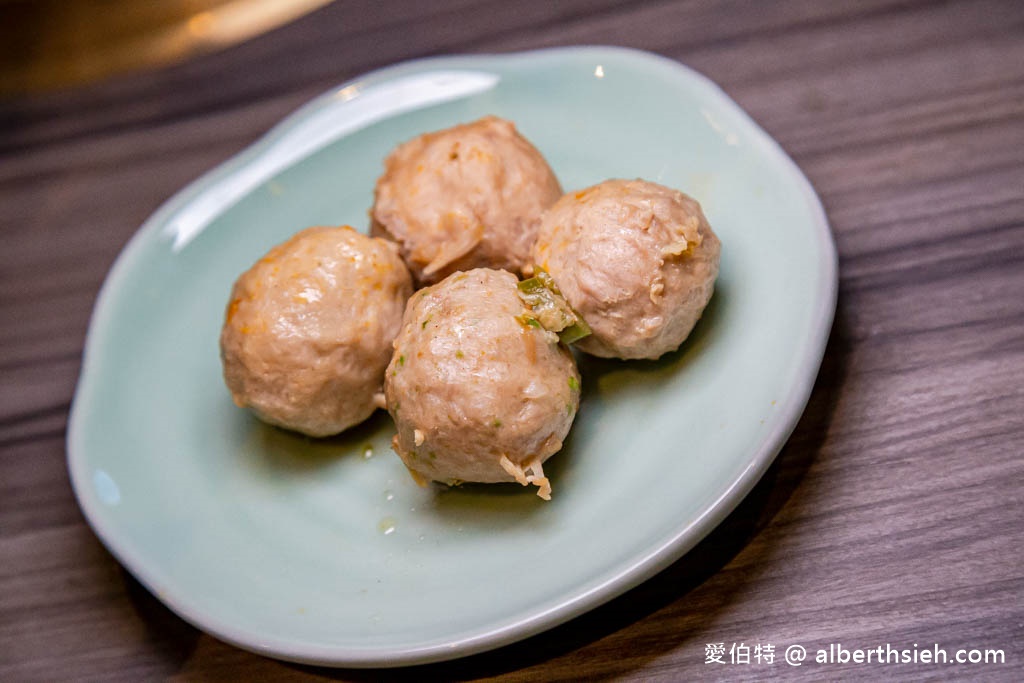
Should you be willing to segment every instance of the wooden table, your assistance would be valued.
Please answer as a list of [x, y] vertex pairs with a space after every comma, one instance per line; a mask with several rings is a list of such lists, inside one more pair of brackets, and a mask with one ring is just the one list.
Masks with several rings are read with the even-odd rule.
[[[275, 680], [496, 677], [514, 679], [870, 678], [1024, 680], [1024, 3], [1016, 2], [676, 2], [568, 1], [398, 3], [340, 2], [247, 43], [163, 70], [129, 75], [78, 90], [0, 102], [0, 680]], [[105, 273], [123, 244], [158, 205], [189, 181], [249, 144], [280, 118], [322, 90], [375, 67], [430, 54], [507, 51], [582, 43], [629, 45], [672, 56], [713, 78], [777, 139], [804, 170], [823, 198], [838, 244], [842, 271], [838, 311], [822, 372], [807, 412], [775, 465], [731, 517], [698, 547], [653, 580], [581, 618], [517, 645], [463, 660], [398, 672], [331, 671], [280, 663], [227, 646], [179, 620], [119, 567], [88, 528], [72, 496], [65, 467], [64, 431], [90, 310]], [[1003, 649], [1005, 664], [806, 665], [796, 669], [781, 660], [788, 644], [826, 649], [831, 642], [850, 648], [898, 647]], [[728, 663], [732, 644], [749, 646], [752, 664]], [[709, 643], [724, 643], [726, 664], [705, 664]], [[752, 659], [756, 644], [776, 646], [773, 665]]]

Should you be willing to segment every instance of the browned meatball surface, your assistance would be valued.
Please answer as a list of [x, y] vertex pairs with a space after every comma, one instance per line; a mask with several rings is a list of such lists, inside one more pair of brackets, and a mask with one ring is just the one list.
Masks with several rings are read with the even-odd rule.
[[251, 408], [263, 421], [314, 436], [333, 435], [366, 419], [375, 410], [394, 339], [399, 330], [405, 304], [412, 291], [411, 276], [391, 243], [358, 233], [350, 227], [317, 227], [304, 230], [276, 247], [238, 278], [233, 288], [220, 340], [225, 381], [237, 405]]
[[549, 272], [563, 295], [588, 324], [593, 334], [578, 343], [579, 348], [593, 355], [629, 359], [653, 359], [678, 348], [691, 331], [711, 297], [719, 267], [720, 243], [707, 221], [697, 201], [676, 190], [642, 180], [610, 180], [584, 190], [563, 196], [545, 215], [534, 250], [534, 261]]
[[436, 285], [419, 291], [410, 299], [385, 380], [386, 403], [398, 429], [393, 446], [415, 477], [448, 483], [516, 481], [538, 485], [541, 497], [548, 497], [550, 486], [540, 465], [560, 448], [574, 418], [579, 404], [580, 378], [572, 355], [553, 333], [527, 323], [531, 312], [517, 294], [517, 278], [506, 271], [478, 269], [452, 275]]
[[415, 279], [422, 284], [436, 283], [451, 273], [483, 266], [518, 272], [528, 264], [541, 214], [563, 194], [557, 179], [540, 153], [508, 121], [492, 116], [477, 121], [420, 136], [399, 146], [385, 160], [385, 171], [376, 184], [372, 234], [395, 240]]

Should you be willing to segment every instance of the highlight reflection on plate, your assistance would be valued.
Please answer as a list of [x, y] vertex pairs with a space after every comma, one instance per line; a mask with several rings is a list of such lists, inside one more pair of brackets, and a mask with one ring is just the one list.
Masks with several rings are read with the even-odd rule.
[[[821, 359], [835, 306], [837, 257], [820, 204], [805, 178], [770, 138], [713, 84], [679, 64], [645, 53], [613, 48], [571, 48], [502, 56], [451, 57], [407, 63], [368, 75], [312, 101], [239, 156], [187, 187], [146, 222], [115, 263], [96, 304], [68, 432], [69, 466], [76, 494], [90, 524], [118, 560], [176, 613], [211, 634], [252, 651], [290, 660], [340, 666], [387, 666], [442, 660], [497, 647], [549, 628], [623, 593], [681, 556], [728, 514], [768, 467], [802, 413]], [[303, 227], [320, 224], [364, 225], [383, 158], [399, 141], [487, 114], [509, 117], [544, 154], [568, 190], [613, 177], [641, 177], [677, 187], [699, 199], [723, 244], [722, 270], [711, 306], [681, 350], [658, 361], [624, 363], [582, 357], [583, 403], [566, 447], [545, 465], [555, 489], [550, 504], [516, 485], [417, 488], [388, 444], [394, 429], [385, 413], [333, 439], [313, 441], [263, 425], [233, 405], [220, 377], [217, 337], [232, 280], [269, 248]]]

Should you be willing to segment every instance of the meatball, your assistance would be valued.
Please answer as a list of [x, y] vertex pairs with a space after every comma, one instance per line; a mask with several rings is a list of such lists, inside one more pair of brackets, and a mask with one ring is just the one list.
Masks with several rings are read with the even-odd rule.
[[588, 324], [593, 334], [576, 344], [582, 350], [596, 356], [627, 359], [656, 358], [675, 349], [686, 339], [711, 297], [719, 268], [720, 246], [697, 201], [678, 191], [647, 181], [610, 180], [584, 190], [565, 195], [545, 214], [534, 250], [534, 261], [549, 273], [568, 302]]
[[238, 278], [233, 289], [220, 339], [224, 378], [238, 406], [250, 408], [266, 422], [317, 437], [335, 434], [366, 419], [382, 402], [381, 389], [393, 339], [399, 331], [405, 304], [412, 291], [411, 276], [391, 243], [361, 234], [349, 227], [315, 227], [302, 231], [272, 250]]
[[549, 498], [550, 486], [540, 465], [561, 448], [579, 405], [580, 378], [573, 356], [554, 333], [542, 328], [518, 294], [517, 277], [505, 271], [477, 269], [449, 276], [440, 283], [417, 292], [409, 302], [385, 381], [386, 403], [398, 429], [392, 445], [416, 479], [456, 484], [462, 482], [512, 482], [539, 486], [538, 496]]
[[395, 240], [415, 279], [422, 284], [436, 283], [449, 274], [478, 267], [489, 267], [518, 272], [528, 264], [541, 214], [563, 194], [557, 178], [540, 153], [517, 132], [513, 123], [491, 116], [474, 122], [423, 135], [401, 145], [386, 158], [384, 174], [377, 181], [372, 217], [372, 234]]

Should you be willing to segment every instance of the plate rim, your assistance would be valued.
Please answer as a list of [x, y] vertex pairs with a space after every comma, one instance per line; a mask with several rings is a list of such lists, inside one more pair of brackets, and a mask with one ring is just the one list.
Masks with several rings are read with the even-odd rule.
[[[67, 465], [74, 496], [87, 522], [103, 545], [146, 589], [182, 619], [218, 639], [253, 653], [293, 662], [336, 667], [367, 668], [406, 666], [449, 660], [505, 646], [560, 625], [638, 586], [686, 554], [726, 517], [742, 501], [767, 470], [792, 433], [804, 411], [820, 368], [835, 315], [838, 292], [838, 253], [824, 208], [809, 180], [786, 152], [744, 109], [708, 77], [673, 59], [644, 50], [615, 46], [589, 45], [556, 47], [505, 53], [455, 54], [409, 60], [357, 75], [304, 103], [245, 148], [193, 180], [160, 205], [129, 238], [106, 275], [93, 305], [83, 347], [80, 370], [70, 408], [65, 441]], [[786, 169], [802, 194], [815, 229], [822, 281], [814, 283], [823, 290], [811, 315], [812, 333], [804, 341], [794, 385], [776, 405], [779, 417], [758, 446], [742, 473], [699, 515], [662, 542], [641, 555], [627, 559], [627, 566], [591, 588], [565, 595], [553, 608], [532, 612], [512, 623], [480, 629], [473, 635], [442, 644], [406, 648], [331, 646], [295, 646], [288, 642], [269, 641], [221, 622], [217, 616], [191, 608], [158, 587], [143, 561], [132, 556], [132, 549], [118, 539], [118, 534], [86, 493], [90, 485], [83, 437], [86, 387], [94, 383], [94, 366], [98, 365], [95, 339], [110, 321], [113, 295], [147, 236], [203, 191], [260, 156], [281, 135], [294, 128], [327, 104], [337, 91], [358, 83], [385, 82], [402, 73], [457, 68], [479, 68], [482, 60], [515, 62], [533, 59], [610, 54], [673, 72], [677, 78], [695, 85], [745, 122], [752, 144], [758, 146]]]

